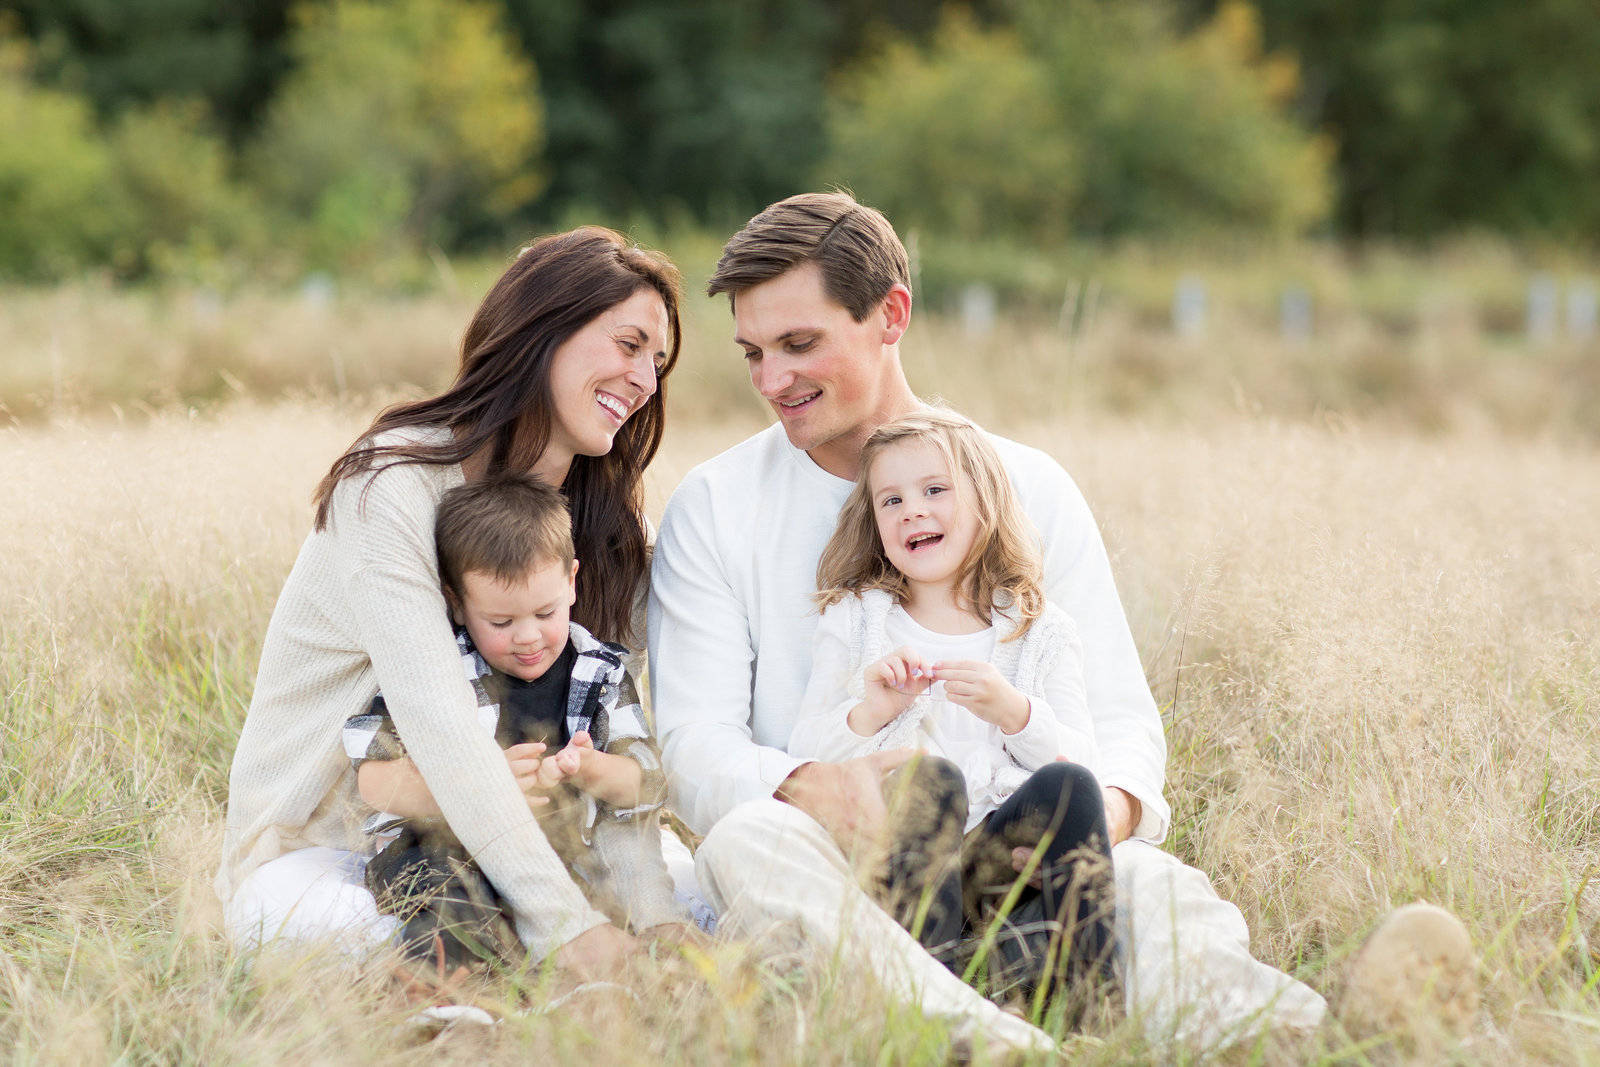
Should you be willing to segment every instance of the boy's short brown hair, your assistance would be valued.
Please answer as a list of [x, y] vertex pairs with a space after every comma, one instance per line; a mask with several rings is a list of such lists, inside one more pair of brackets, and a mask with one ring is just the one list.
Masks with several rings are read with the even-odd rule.
[[575, 555], [569, 511], [561, 492], [525, 473], [501, 472], [449, 489], [441, 498], [436, 511], [435, 536], [442, 585], [458, 599], [463, 591], [463, 575], [472, 572], [487, 574], [506, 585], [523, 578], [542, 564], [554, 562], [569, 568]]
[[769, 206], [729, 239], [707, 288], [708, 295], [729, 294], [731, 304], [740, 292], [814, 260], [820, 267], [825, 295], [850, 312], [856, 323], [864, 320], [896, 283], [910, 288], [908, 253], [883, 213], [860, 204], [847, 192], [798, 194]]

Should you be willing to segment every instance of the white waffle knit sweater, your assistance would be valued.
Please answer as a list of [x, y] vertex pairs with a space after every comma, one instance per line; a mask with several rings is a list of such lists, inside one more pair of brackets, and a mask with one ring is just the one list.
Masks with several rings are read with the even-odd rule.
[[[395, 724], [449, 824], [511, 907], [520, 939], [539, 956], [607, 920], [587, 902], [542, 833], [493, 738], [477, 727], [477, 700], [463, 672], [440, 586], [433, 535], [435, 509], [441, 494], [464, 480], [459, 466], [408, 464], [345, 480], [334, 490], [327, 527], [307, 537], [276, 605], [265, 638], [256, 686], [232, 765], [222, 864], [214, 886], [223, 903], [257, 866], [295, 849], [319, 845], [354, 851], [368, 847], [360, 828], [367, 813], [340, 741], [345, 720], [368, 706], [380, 684]], [[448, 433], [413, 429], [379, 439], [382, 443]]]

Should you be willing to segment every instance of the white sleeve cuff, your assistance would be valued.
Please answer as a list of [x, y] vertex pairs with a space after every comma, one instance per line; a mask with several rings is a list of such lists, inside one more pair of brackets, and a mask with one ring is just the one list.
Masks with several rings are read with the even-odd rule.
[[1165, 839], [1170, 827], [1171, 814], [1169, 805], [1159, 793], [1152, 793], [1144, 786], [1128, 778], [1116, 776], [1101, 780], [1102, 788], [1119, 788], [1139, 801], [1141, 806], [1140, 820], [1130, 833], [1130, 837], [1139, 838], [1158, 844]]
[[1050, 706], [1041, 698], [1029, 697], [1029, 719], [1022, 729], [1013, 735], [1002, 734], [1002, 743], [1007, 753], [1025, 770], [1035, 771], [1054, 761], [1060, 753], [1060, 727]]

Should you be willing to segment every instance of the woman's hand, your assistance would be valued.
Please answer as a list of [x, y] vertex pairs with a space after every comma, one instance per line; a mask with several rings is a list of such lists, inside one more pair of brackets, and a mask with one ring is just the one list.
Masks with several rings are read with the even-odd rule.
[[710, 939], [693, 924], [682, 922], [669, 922], [647, 928], [640, 933], [641, 940], [653, 946], [660, 946], [672, 948], [691, 947], [703, 949], [710, 944]]
[[931, 668], [919, 654], [908, 646], [903, 646], [869, 666], [864, 670], [865, 696], [864, 701], [850, 711], [847, 723], [853, 732], [861, 736], [872, 736], [907, 709], [916, 697], [927, 691], [933, 680]]
[[629, 962], [637, 955], [640, 949], [639, 942], [631, 935], [608, 922], [588, 929], [558, 948], [553, 955], [556, 965], [579, 983], [598, 981], [616, 981], [622, 978]]
[[1003, 734], [1014, 735], [1027, 725], [1031, 712], [1029, 700], [1001, 675], [993, 664], [983, 661], [961, 660], [934, 664], [932, 670], [933, 679], [944, 683], [944, 692], [947, 699], [970, 712], [978, 718], [1000, 728]]

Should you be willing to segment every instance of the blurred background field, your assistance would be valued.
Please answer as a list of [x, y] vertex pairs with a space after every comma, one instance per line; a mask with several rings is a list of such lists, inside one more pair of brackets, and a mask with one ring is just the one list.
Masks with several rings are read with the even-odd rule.
[[[697, 296], [727, 234], [774, 198], [839, 182], [888, 212], [911, 249], [918, 310], [903, 350], [912, 385], [1060, 458], [1096, 509], [1169, 739], [1174, 848], [1246, 912], [1257, 953], [1337, 999], [1343, 962], [1386, 908], [1420, 898], [1448, 905], [1467, 922], [1482, 958], [1485, 1004], [1465, 1044], [1428, 1062], [1600, 1064], [1600, 532], [1600, 12], [1591, 0], [1352, 5], [1296, 0], [978, 0], [963, 6], [892, 0], [396, 0], [142, 0], [0, 0], [0, 587], [0, 1043], [16, 1062], [526, 1062], [942, 1062], [946, 1037], [856, 986], [799, 979], [730, 950], [649, 976], [637, 1016], [603, 1035], [574, 1020], [517, 1019], [493, 1035], [415, 1050], [395, 1030], [406, 1010], [380, 976], [309, 959], [244, 965], [222, 946], [211, 891], [229, 765], [271, 605], [309, 523], [309, 489], [382, 403], [444, 385], [470, 309], [524, 240], [585, 221], [614, 225], [671, 254], [686, 276], [685, 355], [669, 384], [670, 430], [646, 485], [653, 515], [691, 465], [765, 423], [720, 302]], [[1392, 1049], [1351, 1044], [1334, 1026], [1308, 1045], [1260, 1050], [1255, 1062], [1386, 1063]], [[1171, 1062], [1124, 1024], [1073, 1046], [1074, 1063]]]

